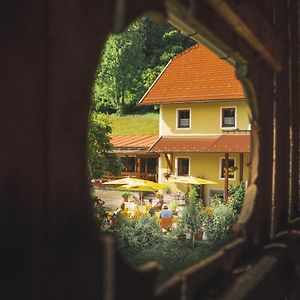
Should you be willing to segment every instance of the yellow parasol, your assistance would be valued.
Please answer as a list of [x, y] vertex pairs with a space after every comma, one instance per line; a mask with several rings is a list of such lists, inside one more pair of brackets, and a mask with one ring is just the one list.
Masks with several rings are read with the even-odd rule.
[[151, 181], [143, 180], [139, 180], [137, 184], [127, 184], [123, 185], [113, 188], [113, 190], [125, 191], [138, 192], [139, 192], [139, 195], [141, 203], [143, 202], [143, 192], [156, 192], [156, 191], [168, 188], [168, 185], [160, 184]]
[[103, 184], [108, 185], [122, 185], [114, 189], [120, 190], [145, 191], [155, 191], [164, 189], [168, 188], [168, 185], [164, 184], [159, 184], [151, 181], [140, 179], [128, 177], [120, 179], [111, 181], [103, 183]]
[[186, 184], [204, 185], [213, 184], [217, 184], [216, 182], [204, 179], [198, 177], [190, 176], [186, 176], [178, 177], [172, 176], [174, 177], [170, 177], [168, 181], [170, 182]]
[[150, 187], [144, 186], [138, 186], [126, 185], [123, 185], [113, 188], [113, 190], [126, 191], [130, 191], [135, 192], [133, 191], [140, 192], [153, 192], [157, 191], [157, 190]]

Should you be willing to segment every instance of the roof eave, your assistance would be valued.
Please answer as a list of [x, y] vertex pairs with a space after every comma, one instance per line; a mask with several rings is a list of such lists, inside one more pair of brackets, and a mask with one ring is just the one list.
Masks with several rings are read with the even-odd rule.
[[139, 101], [138, 104], [143, 105], [148, 105], [143, 103], [144, 98], [145, 98], [156, 83], [160, 78], [165, 71], [171, 63], [173, 60], [172, 58], [163, 69], [151, 85], [143, 96]]
[[143, 103], [142, 105], [148, 106], [159, 105], [177, 104], [186, 103], [212, 103], [231, 102], [245, 102], [248, 100], [245, 98], [238, 98], [234, 99], [216, 99], [198, 100], [180, 100], [169, 102], [157, 101], [159, 102]]

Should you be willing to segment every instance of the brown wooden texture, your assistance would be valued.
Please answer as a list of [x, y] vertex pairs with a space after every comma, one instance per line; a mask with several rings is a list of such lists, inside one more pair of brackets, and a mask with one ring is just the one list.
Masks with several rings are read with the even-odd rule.
[[[1, 2], [1, 27], [0, 42], [1, 86], [0, 93], [2, 101], [1, 118], [1, 144], [0, 196], [1, 268], [1, 299], [100, 299], [101, 281], [101, 253], [97, 229], [93, 217], [87, 178], [86, 153], [87, 120], [89, 109], [90, 91], [102, 46], [108, 33], [112, 29], [115, 10], [114, 1], [47, 1], [31, 1]], [[124, 26], [147, 9], [156, 8], [163, 12], [163, 1], [127, 1]]]
[[[245, 39], [252, 48], [259, 52], [262, 57], [272, 66], [275, 71], [279, 71], [283, 69], [282, 63], [281, 48], [281, 44], [275, 35], [272, 25], [264, 16], [253, 1], [241, 1], [237, 2], [225, 0], [206, 0], [209, 4], [240, 36]], [[264, 28], [264, 30], [260, 29]]]
[[299, 119], [300, 112], [299, 99], [300, 96], [299, 91], [299, 53], [300, 49], [299, 44], [299, 2], [296, 0], [292, 0], [290, 10], [290, 30], [291, 48], [290, 52], [291, 58], [291, 92], [290, 96], [291, 116], [291, 160], [290, 164], [291, 168], [291, 191], [290, 216], [290, 220], [299, 215], [299, 201], [300, 197], [299, 192], [300, 189], [299, 182], [300, 179], [299, 174], [300, 165], [299, 167], [299, 126], [300, 126]]
[[[0, 218], [1, 246], [0, 292], [3, 299], [57, 299], [125, 299], [151, 299], [156, 270], [152, 266], [139, 271], [149, 270], [144, 276], [128, 267], [113, 251], [109, 245], [101, 249], [89, 199], [89, 190], [87, 181], [86, 148], [87, 119], [89, 107], [89, 94], [100, 51], [108, 32], [113, 28], [120, 30], [142, 13], [150, 9], [163, 12], [163, 1], [98, 1], [94, 0], [42, 1], [9, 1], [1, 3], [0, 18], [1, 29], [0, 40], [1, 86], [0, 93], [2, 101], [1, 118]], [[236, 60], [238, 77], [243, 81], [252, 112], [253, 146], [251, 178], [242, 213], [236, 227], [236, 233], [247, 238], [247, 243], [260, 245], [269, 240], [272, 220], [273, 99], [273, 71], [256, 51], [251, 50], [227, 22], [217, 16], [214, 10], [203, 1], [193, 2], [195, 6], [187, 7], [175, 1], [167, 0], [168, 17], [195, 37], [232, 63]], [[298, 68], [293, 65], [291, 73], [287, 72], [289, 65], [287, 7], [288, 2], [295, 8], [295, 1], [276, 1], [276, 24], [275, 33], [284, 49], [283, 71], [276, 77], [276, 125], [274, 210], [275, 214], [275, 233], [285, 228], [288, 220], [288, 196], [299, 196], [298, 170], [291, 169], [292, 181], [289, 180], [289, 114], [293, 130], [292, 160], [299, 158], [299, 130]], [[209, 285], [214, 287], [220, 275], [228, 275], [244, 252], [245, 240], [241, 239], [224, 248], [213, 256], [176, 275], [156, 291], [156, 295], [164, 299], [190, 299], [201, 294]], [[237, 283], [238, 291], [246, 287], [250, 293], [247, 299], [261, 294], [262, 288], [269, 290], [276, 284], [276, 291], [285, 285], [279, 260], [266, 259], [261, 269], [260, 261], [252, 257], [254, 274], [251, 278], [254, 284]], [[296, 289], [292, 299], [299, 299], [296, 286], [299, 281], [299, 233], [297, 229], [300, 223], [295, 220], [286, 239], [283, 233], [276, 235], [281, 248], [291, 249], [285, 257], [292, 261], [298, 280], [291, 281]], [[273, 7], [270, 1], [261, 1], [265, 17], [269, 23], [273, 20]], [[110, 290], [103, 294], [103, 284], [117, 286], [117, 296]], [[291, 53], [292, 64], [298, 58], [298, 44]], [[292, 79], [292, 98], [289, 100], [289, 75]], [[262, 273], [266, 275], [260, 282], [253, 277]], [[291, 213], [299, 199], [291, 199]], [[133, 284], [134, 296], [125, 290]], [[246, 19], [259, 15], [250, 11]], [[237, 11], [237, 16], [247, 23]], [[292, 194], [288, 194], [290, 183]], [[292, 111], [287, 103], [292, 104]], [[267, 34], [266, 39], [273, 38]]]
[[258, 61], [248, 65], [249, 70], [246, 76], [240, 75], [241, 80], [250, 88], [252, 83], [256, 91], [250, 89], [247, 91], [249, 96], [257, 107], [257, 113], [252, 115], [252, 134], [251, 139], [252, 151], [251, 156], [250, 183], [246, 192], [244, 203], [240, 217], [236, 225], [235, 230], [246, 230], [249, 239], [255, 244], [270, 240], [272, 212], [272, 175], [273, 137], [273, 122], [272, 118], [266, 118], [265, 114], [272, 115], [273, 109], [273, 74], [269, 67], [261, 61]]
[[244, 159], [244, 154], [242, 153], [240, 153], [240, 157], [239, 160], [240, 158], [239, 169], [239, 181], [242, 182], [243, 180], [243, 175], [244, 169], [243, 171]]
[[284, 265], [283, 259], [268, 255], [266, 255], [259, 260], [246, 272], [237, 278], [229, 288], [225, 291], [223, 295], [218, 296], [217, 299], [221, 300], [229, 300], [236, 299], [234, 300], [267, 299], [282, 300], [289, 290], [289, 278], [283, 275]]
[[289, 190], [290, 174], [290, 162], [289, 158], [290, 152], [290, 133], [289, 129], [290, 123], [290, 116], [291, 112], [289, 99], [290, 95], [289, 84], [289, 73], [290, 67], [289, 54], [289, 41], [288, 12], [287, 1], [276, 1], [275, 12], [275, 27], [278, 35], [283, 45], [284, 61], [285, 66], [282, 72], [275, 75], [275, 121], [275, 137], [274, 160], [275, 160], [274, 173], [274, 234], [286, 228], [288, 223], [288, 207], [290, 196]]
[[171, 158], [169, 158], [168, 154], [164, 154], [164, 156], [167, 162], [168, 167], [171, 173], [173, 173], [173, 157], [172, 153], [171, 156], [170, 154]]
[[182, 300], [195, 299], [196, 295], [199, 297], [204, 289], [216, 279], [220, 276], [226, 276], [226, 273], [230, 272], [246, 248], [246, 243], [244, 239], [240, 238], [229, 244], [218, 251], [211, 256], [188, 268], [182, 271], [177, 273], [157, 288], [155, 294], [160, 299], [169, 300]]
[[226, 204], [228, 201], [228, 182], [229, 178], [228, 173], [229, 169], [228, 171], [229, 161], [229, 154], [227, 153], [225, 153], [225, 160], [224, 181], [224, 200]]

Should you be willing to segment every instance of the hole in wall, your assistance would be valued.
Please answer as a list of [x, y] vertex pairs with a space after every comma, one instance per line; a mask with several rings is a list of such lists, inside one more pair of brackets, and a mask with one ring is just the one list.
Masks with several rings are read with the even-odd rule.
[[[210, 255], [232, 239], [231, 228], [238, 218], [247, 186], [251, 161], [251, 147], [250, 142], [251, 126], [249, 121], [251, 113], [242, 85], [235, 76], [235, 63], [229, 55], [217, 55], [201, 44], [186, 35], [182, 35], [179, 30], [167, 23], [156, 24], [150, 17], [142, 17], [130, 25], [123, 33], [109, 36], [102, 53], [93, 88], [89, 136], [89, 155], [90, 177], [93, 184], [92, 192], [95, 202], [95, 214], [101, 231], [115, 234], [119, 251], [133, 268], [150, 260], [155, 260], [164, 267], [160, 281]], [[161, 221], [170, 212], [172, 217], [170, 221]], [[138, 179], [154, 182], [152, 186]]]

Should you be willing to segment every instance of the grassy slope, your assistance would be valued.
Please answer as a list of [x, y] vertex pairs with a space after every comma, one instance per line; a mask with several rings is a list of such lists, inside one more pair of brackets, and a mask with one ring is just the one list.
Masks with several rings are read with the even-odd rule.
[[110, 116], [112, 123], [113, 130], [111, 135], [158, 135], [159, 125], [159, 115], [156, 113], [149, 113], [142, 115], [130, 115], [122, 116], [112, 115]]

